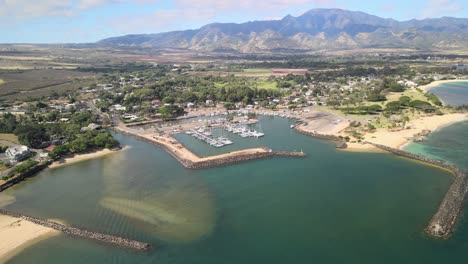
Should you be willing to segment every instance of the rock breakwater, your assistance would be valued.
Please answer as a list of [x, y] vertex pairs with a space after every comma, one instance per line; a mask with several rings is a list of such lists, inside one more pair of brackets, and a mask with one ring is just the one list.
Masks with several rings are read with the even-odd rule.
[[56, 230], [68, 235], [97, 241], [118, 246], [142, 251], [150, 249], [150, 244], [117, 236], [90, 231], [83, 229], [71, 226], [67, 226], [54, 222], [30, 216], [28, 216], [0, 209], [0, 214], [1, 214], [21, 219], [46, 227]]
[[377, 148], [402, 156], [416, 160], [428, 163], [450, 170], [454, 175], [454, 180], [448, 190], [437, 211], [430, 221], [428, 226], [425, 230], [427, 234], [434, 237], [443, 238], [450, 236], [454, 229], [464, 204], [464, 200], [468, 190], [468, 173], [454, 165], [438, 160], [396, 149], [382, 145], [367, 142], [365, 143], [370, 144]]

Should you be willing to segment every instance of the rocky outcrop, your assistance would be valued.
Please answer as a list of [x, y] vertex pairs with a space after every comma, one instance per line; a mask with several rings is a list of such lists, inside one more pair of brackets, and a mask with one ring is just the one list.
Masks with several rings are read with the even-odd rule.
[[30, 216], [28, 216], [8, 211], [0, 209], [0, 214], [1, 214], [21, 219], [49, 228], [56, 230], [68, 235], [97, 241], [128, 248], [138, 250], [147, 250], [150, 248], [150, 244], [117, 236], [95, 232], [75, 227], [67, 226], [54, 222]]

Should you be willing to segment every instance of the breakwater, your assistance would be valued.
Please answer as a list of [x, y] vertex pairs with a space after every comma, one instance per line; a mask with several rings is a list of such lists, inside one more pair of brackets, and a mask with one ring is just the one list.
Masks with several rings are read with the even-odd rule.
[[262, 159], [272, 157], [305, 157], [306, 153], [300, 152], [274, 151], [267, 148], [262, 148], [254, 152], [249, 152], [249, 150], [234, 152], [206, 158], [201, 158], [192, 153], [184, 147], [180, 146], [185, 149], [186, 152], [190, 152], [192, 156], [196, 157], [198, 160], [192, 160], [182, 157], [180, 150], [166, 143], [161, 142], [155, 138], [150, 138], [115, 127], [113, 129], [118, 132], [128, 135], [160, 147], [177, 160], [183, 167], [190, 169], [200, 169], [223, 166], [248, 161]]
[[1, 214], [21, 219], [49, 228], [59, 231], [65, 234], [73, 236], [92, 240], [96, 241], [128, 248], [142, 251], [150, 249], [150, 244], [117, 236], [95, 232], [75, 227], [70, 226], [66, 226], [55, 222], [21, 214], [8, 211], [0, 209], [0, 214]]
[[30, 177], [37, 175], [37, 173], [46, 168], [53, 162], [51, 161], [44, 161], [34, 166], [14, 177], [10, 179], [5, 183], [1, 185], [0, 186], [0, 192], [1, 192], [24, 180]]
[[294, 130], [298, 132], [299, 133], [317, 138], [322, 139], [334, 141], [336, 141], [340, 143], [344, 143], [345, 141], [344, 139], [338, 136], [333, 135], [329, 135], [317, 133], [309, 131], [303, 130], [305, 129], [300, 128], [300, 123], [297, 124], [299, 125], [294, 126]]
[[430, 221], [428, 226], [425, 230], [428, 235], [435, 237], [444, 238], [449, 236], [453, 231], [463, 207], [465, 197], [468, 191], [468, 172], [465, 171], [451, 164], [439, 160], [433, 159], [420, 155], [382, 145], [369, 142], [364, 142], [377, 148], [408, 158], [428, 163], [451, 171], [455, 177], [453, 183], [449, 188], [437, 211]]
[[247, 161], [267, 158], [272, 157], [304, 157], [307, 155], [302, 152], [273, 151], [267, 148], [264, 148], [265, 152], [259, 152], [243, 154], [236, 155], [219, 158], [214, 157], [213, 159], [202, 161], [192, 162], [194, 161], [184, 160], [183, 163], [184, 167], [192, 169], [199, 169], [215, 167], [226, 166], [224, 165], [234, 164]]

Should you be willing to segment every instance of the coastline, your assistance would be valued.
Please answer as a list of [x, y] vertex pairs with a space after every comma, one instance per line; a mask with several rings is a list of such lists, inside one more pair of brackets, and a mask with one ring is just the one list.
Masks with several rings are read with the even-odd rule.
[[442, 84], [446, 83], [463, 82], [468, 82], [468, 79], [456, 79], [454, 80], [441, 80], [432, 82], [429, 84], [417, 87], [425, 92], [429, 92], [430, 89]]
[[127, 149], [129, 147], [123, 147], [122, 149], [114, 150], [108, 149], [104, 149], [89, 153], [78, 154], [74, 154], [73, 156], [64, 157], [48, 166], [49, 169], [53, 169], [77, 163], [84, 161], [98, 158], [102, 157], [119, 152], [120, 151]]
[[4, 215], [0, 215], [0, 263], [4, 263], [29, 246], [48, 238], [58, 235], [60, 232], [49, 228], [38, 225], [25, 220]]
[[[389, 131], [385, 128], [381, 128], [373, 133], [369, 133], [365, 135], [363, 141], [386, 146], [392, 148], [401, 149], [405, 146], [413, 141], [415, 135], [422, 132], [424, 130], [430, 130], [430, 133], [449, 125], [460, 122], [467, 121], [468, 119], [468, 114], [464, 113], [456, 113], [452, 114], [447, 114], [440, 116], [428, 116], [413, 120], [408, 123], [409, 129], [405, 129], [398, 131]], [[365, 152], [372, 151], [372, 152], [377, 151], [375, 147], [369, 144], [361, 143], [348, 143], [349, 150], [345, 149], [345, 151], [361, 151]]]

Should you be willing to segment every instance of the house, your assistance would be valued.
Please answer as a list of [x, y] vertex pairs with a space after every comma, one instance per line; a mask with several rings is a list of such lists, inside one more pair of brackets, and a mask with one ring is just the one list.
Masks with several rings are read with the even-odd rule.
[[97, 130], [101, 128], [101, 126], [97, 124], [93, 123], [91, 123], [86, 127], [82, 127], [80, 130], [80, 132], [91, 131]]
[[44, 149], [44, 151], [49, 152], [49, 153], [53, 151], [55, 149], [56, 145], [50, 145], [50, 146]]
[[126, 107], [119, 104], [116, 104], [111, 107], [116, 111], [126, 111]]
[[161, 102], [160, 100], [156, 99], [154, 100], [152, 100], [151, 103], [152, 105], [159, 106]]
[[13, 162], [16, 162], [24, 160], [31, 156], [31, 152], [30, 152], [28, 147], [23, 145], [21, 146], [16, 146], [8, 148], [5, 153], [8, 158]]
[[187, 108], [191, 108], [195, 107], [195, 104], [191, 102], [190, 102], [188, 103], [187, 104]]

